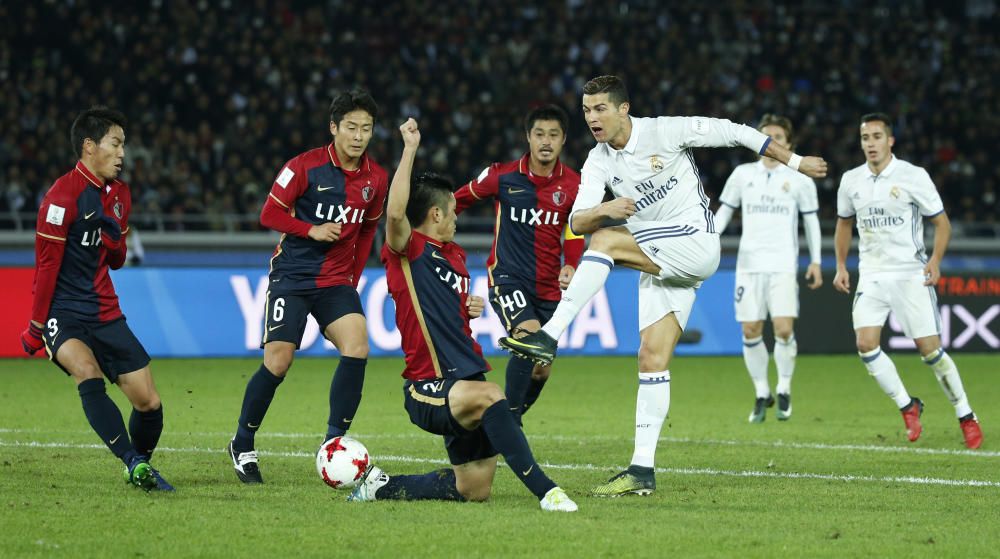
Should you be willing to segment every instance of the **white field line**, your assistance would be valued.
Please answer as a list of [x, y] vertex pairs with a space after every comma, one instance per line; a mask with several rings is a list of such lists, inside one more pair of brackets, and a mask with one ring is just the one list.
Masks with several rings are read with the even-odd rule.
[[[993, 487], [1000, 488], [1000, 482], [988, 480], [934, 478], [911, 476], [879, 476], [836, 474], [824, 474], [801, 472], [770, 472], [754, 470], [723, 470], [707, 468], [661, 468], [655, 468], [657, 473], [681, 475], [692, 475], [755, 478], [822, 480], [829, 481], [891, 483], [926, 485], [972, 487]], [[105, 449], [105, 445], [28, 441], [8, 441], [0, 440], [0, 447], [14, 447], [52, 449]], [[448, 465], [447, 460], [395, 455], [376, 455], [377, 461]], [[617, 469], [613, 466], [604, 466], [592, 464], [562, 464], [542, 463], [541, 466], [547, 469], [561, 470], [608, 471]], [[222, 454], [223, 450], [198, 447], [186, 447], [180, 448], [162, 447], [157, 450], [168, 452]], [[262, 455], [271, 456], [303, 458], [313, 458], [314, 454], [303, 452], [261, 452]]]
[[[683, 437], [660, 437], [660, 442], [679, 444], [714, 446], [756, 447], [782, 449], [846, 451], [884, 453], [963, 456], [982, 458], [1000, 458], [1000, 452], [996, 451], [900, 446], [816, 443], [783, 441], [698, 439]], [[598, 435], [580, 435], [528, 434], [527, 438], [532, 441], [576, 442], [623, 441], [628, 439], [622, 436]], [[352, 431], [351, 435], [361, 440], [417, 440], [421, 439], [438, 440], [435, 435], [418, 432], [390, 434], [365, 433]], [[89, 430], [65, 430], [55, 431], [34, 429], [0, 428], [0, 433], [52, 435], [74, 435], [78, 434], [93, 436], [93, 432]], [[320, 433], [270, 432], [262, 431], [257, 434], [257, 438], [294, 439], [311, 439], [319, 442]], [[199, 438], [217, 438], [225, 441], [232, 437], [232, 432], [179, 432], [177, 436], [189, 436]]]

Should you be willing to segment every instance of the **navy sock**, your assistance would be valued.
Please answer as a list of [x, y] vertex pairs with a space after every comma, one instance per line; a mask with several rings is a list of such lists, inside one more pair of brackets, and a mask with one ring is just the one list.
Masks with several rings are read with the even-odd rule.
[[104, 379], [100, 378], [94, 378], [83, 381], [78, 385], [78, 389], [86, 417], [93, 429], [114, 454], [127, 464], [137, 455], [133, 447], [127, 434], [123, 418], [118, 408], [107, 394]]
[[520, 422], [520, 417], [523, 412], [527, 394], [531, 380], [531, 374], [535, 364], [531, 361], [517, 356], [512, 356], [509, 361], [507, 366], [506, 373], [505, 394], [510, 410], [514, 414], [516, 419]]
[[140, 454], [144, 455], [147, 459], [151, 458], [163, 430], [163, 411], [161, 406], [154, 410], [143, 412], [133, 408], [129, 421], [129, 431], [134, 449]]
[[481, 427], [486, 433], [494, 448], [502, 455], [509, 466], [529, 490], [540, 499], [551, 489], [557, 485], [546, 476], [535, 460], [525, 437], [514, 417], [509, 410], [509, 405], [504, 399], [492, 405], [484, 411], [481, 421]]
[[522, 410], [522, 414], [527, 412], [527, 411], [537, 400], [545, 384], [547, 379], [540, 379], [532, 378], [531, 382], [526, 394], [524, 404]]
[[347, 432], [359, 407], [362, 395], [367, 359], [342, 356], [331, 382], [329, 398], [330, 411], [326, 440], [343, 435]]
[[243, 402], [236, 435], [233, 441], [234, 450], [238, 452], [246, 452], [254, 449], [254, 437], [264, 418], [277, 388], [284, 378], [273, 375], [262, 363], [257, 372], [252, 376], [247, 385]]
[[393, 500], [426, 500], [430, 499], [441, 500], [462, 501], [466, 500], [457, 490], [454, 470], [449, 468], [418, 475], [406, 475], [390, 476], [389, 481], [376, 492], [376, 499]]

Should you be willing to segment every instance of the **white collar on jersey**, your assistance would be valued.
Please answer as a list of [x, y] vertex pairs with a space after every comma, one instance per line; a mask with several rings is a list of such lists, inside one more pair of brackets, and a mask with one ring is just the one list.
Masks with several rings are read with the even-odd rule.
[[614, 149], [610, 144], [606, 142], [605, 145], [607, 149], [611, 154], [615, 154], [623, 152], [626, 152], [630, 154], [634, 154], [636, 150], [638, 142], [639, 129], [641, 124], [642, 123], [630, 115], [629, 116], [631, 124], [631, 132], [630, 137], [626, 145], [620, 150]]
[[881, 173], [877, 175], [871, 171], [871, 167], [866, 164], [865, 165], [869, 178], [877, 178], [888, 177], [894, 170], [897, 166], [898, 159], [894, 155], [890, 153], [891, 161]]

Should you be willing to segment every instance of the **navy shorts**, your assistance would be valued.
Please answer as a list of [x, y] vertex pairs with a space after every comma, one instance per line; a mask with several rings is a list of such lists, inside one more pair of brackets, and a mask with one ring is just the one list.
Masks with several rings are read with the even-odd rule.
[[351, 285], [341, 285], [287, 293], [268, 291], [265, 310], [263, 338], [260, 347], [263, 348], [268, 342], [279, 341], [294, 343], [299, 348], [309, 313], [313, 315], [320, 327], [320, 331], [324, 332], [327, 326], [343, 316], [354, 313], [365, 315], [358, 292]]
[[490, 292], [490, 303], [494, 310], [508, 332], [512, 333], [519, 324], [529, 320], [537, 320], [543, 325], [551, 318], [559, 302], [540, 299], [515, 284], [495, 285]]
[[59, 349], [67, 340], [74, 339], [79, 340], [91, 349], [102, 372], [111, 382], [116, 383], [119, 375], [136, 371], [146, 367], [150, 362], [149, 355], [128, 326], [124, 317], [105, 323], [85, 321], [70, 317], [53, 316], [48, 319], [43, 330], [43, 339], [50, 359], [68, 375], [70, 374], [56, 358]]
[[451, 388], [460, 380], [486, 382], [485, 375], [481, 373], [464, 379], [431, 379], [419, 381], [406, 381], [403, 386], [405, 407], [413, 424], [428, 432], [444, 436], [445, 447], [452, 465], [459, 465], [492, 457], [498, 454], [481, 427], [471, 431], [464, 429], [451, 414], [448, 399]]

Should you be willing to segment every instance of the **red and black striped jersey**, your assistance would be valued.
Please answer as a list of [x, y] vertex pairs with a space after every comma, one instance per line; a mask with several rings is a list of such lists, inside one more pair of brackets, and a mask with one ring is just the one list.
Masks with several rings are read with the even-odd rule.
[[[358, 277], [370, 252], [375, 228], [382, 215], [388, 189], [388, 173], [364, 153], [357, 170], [344, 170], [338, 160], [333, 144], [302, 153], [289, 161], [279, 172], [268, 198], [300, 222], [302, 231], [291, 235], [283, 235], [271, 259], [270, 280], [276, 289], [291, 291], [342, 285], [357, 285]], [[316, 241], [308, 237], [309, 227], [330, 222], [342, 223], [340, 238], [332, 243]]]
[[[131, 198], [129, 185], [119, 180], [100, 181], [82, 162], [78, 162], [74, 169], [56, 180], [41, 201], [36, 228], [36, 271], [32, 319], [43, 324], [51, 315], [70, 316], [85, 321], [109, 322], [122, 316], [117, 296], [109, 274], [109, 267], [117, 269], [125, 262], [124, 236], [127, 232]], [[114, 227], [113, 222], [121, 230], [122, 240], [114, 247], [105, 246], [102, 231]]]
[[577, 266], [584, 247], [583, 238], [572, 234], [567, 226], [569, 214], [576, 198], [580, 182], [580, 175], [559, 161], [549, 177], [540, 177], [529, 171], [529, 154], [519, 160], [493, 164], [455, 193], [457, 203], [456, 212], [461, 212], [479, 200], [494, 198], [496, 218], [492, 248], [487, 262], [490, 285], [516, 284], [529, 293], [543, 300], [560, 300], [561, 294], [558, 279], [565, 253], [565, 265]]
[[491, 370], [483, 357], [481, 346], [472, 338], [466, 303], [470, 289], [470, 277], [465, 264], [466, 256], [464, 250], [455, 243], [442, 243], [413, 230], [403, 253], [397, 253], [386, 243], [382, 249], [381, 257], [386, 269], [386, 277], [389, 291], [395, 303], [397, 326], [401, 334], [406, 366], [402, 376], [413, 381], [437, 378], [463, 378]]

